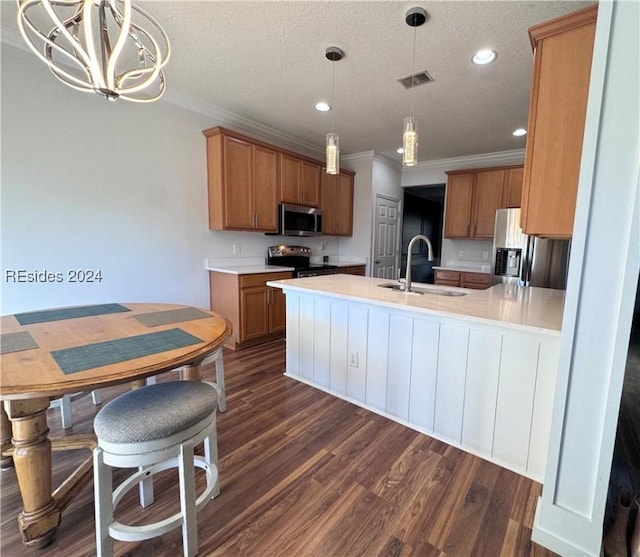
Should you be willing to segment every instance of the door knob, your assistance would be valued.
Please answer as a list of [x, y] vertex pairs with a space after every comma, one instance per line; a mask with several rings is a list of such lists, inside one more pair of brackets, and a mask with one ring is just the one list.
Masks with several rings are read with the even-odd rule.
[[378, 264], [380, 263], [380, 260], [375, 260], [375, 263]]

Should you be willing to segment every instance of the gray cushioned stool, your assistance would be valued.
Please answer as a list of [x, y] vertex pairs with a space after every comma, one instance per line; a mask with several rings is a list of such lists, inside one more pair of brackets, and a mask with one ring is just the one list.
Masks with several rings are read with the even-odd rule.
[[[112, 539], [135, 541], [153, 538], [182, 525], [184, 555], [190, 557], [197, 554], [196, 512], [219, 493], [216, 427], [216, 413], [218, 401], [216, 388], [208, 383], [195, 381], [173, 381], [151, 385], [123, 394], [103, 407], [94, 419], [94, 429], [97, 436], [98, 445], [94, 452], [94, 476], [97, 556], [109, 556], [113, 554]], [[151, 482], [154, 474], [173, 467], [179, 467], [181, 511], [166, 519], [150, 524], [139, 526], [125, 525], [113, 519], [114, 509], [128, 490], [139, 484]], [[139, 468], [112, 492], [112, 467]], [[205, 470], [207, 486], [202, 494], [195, 500], [194, 465]], [[204, 441], [205, 457], [194, 455], [195, 446]], [[141, 488], [141, 502], [145, 505]]]

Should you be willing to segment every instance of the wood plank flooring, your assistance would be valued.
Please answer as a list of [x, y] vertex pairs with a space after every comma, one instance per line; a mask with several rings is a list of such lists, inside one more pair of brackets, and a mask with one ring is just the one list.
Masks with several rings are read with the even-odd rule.
[[[427, 557], [464, 556], [499, 557], [553, 556], [550, 552], [530, 541], [534, 509], [541, 485], [282, 375], [285, 364], [284, 340], [237, 352], [225, 351], [228, 410], [218, 418], [221, 494], [197, 515], [200, 556], [414, 556]], [[0, 553], [5, 557], [94, 556], [95, 552], [92, 485], [66, 509], [55, 543], [41, 551], [22, 546], [15, 518], [21, 506], [13, 470], [1, 472], [1, 512]], [[141, 523], [171, 514], [178, 509], [177, 476], [171, 471], [155, 477], [156, 502], [141, 514], [134, 489], [117, 508], [116, 518]], [[156, 539], [137, 543], [114, 542], [116, 556], [172, 556], [182, 554], [180, 529]], [[74, 403], [74, 433], [90, 432], [96, 410], [88, 397]], [[87, 452], [53, 453], [55, 486]], [[49, 423], [53, 435], [61, 435], [59, 411], [49, 410]], [[125, 390], [119, 387], [103, 390], [105, 401]], [[213, 378], [213, 369], [205, 369], [205, 378]], [[124, 477], [120, 470], [113, 480]]]

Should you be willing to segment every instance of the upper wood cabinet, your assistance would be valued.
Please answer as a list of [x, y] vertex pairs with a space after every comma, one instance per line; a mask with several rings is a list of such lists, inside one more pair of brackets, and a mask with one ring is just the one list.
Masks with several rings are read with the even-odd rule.
[[444, 237], [449, 238], [467, 238], [484, 239], [493, 237], [495, 222], [495, 213], [497, 209], [511, 207], [519, 207], [522, 188], [522, 166], [449, 171], [446, 190], [445, 219], [445, 226]]
[[279, 153], [280, 170], [279, 199], [280, 202], [300, 204], [317, 207], [320, 203], [320, 184], [322, 167], [320, 165], [287, 153]]
[[321, 193], [322, 225], [323, 235], [352, 236], [353, 230], [353, 209], [354, 179], [352, 175], [344, 173], [340, 173], [336, 175], [330, 175], [322, 171], [321, 186]]
[[518, 167], [506, 170], [506, 174], [504, 190], [504, 199], [503, 208], [520, 208], [522, 195], [524, 167]]
[[251, 230], [269, 232], [277, 232], [277, 226], [278, 152], [259, 143], [254, 143], [248, 138], [221, 128], [214, 128], [204, 132], [207, 138], [207, 170], [208, 180], [209, 226], [211, 230]]
[[534, 60], [524, 174], [521, 221], [521, 225], [525, 233], [554, 238], [567, 238], [572, 235], [589, 84], [597, 13], [597, 5], [530, 27], [529, 34], [534, 51]]

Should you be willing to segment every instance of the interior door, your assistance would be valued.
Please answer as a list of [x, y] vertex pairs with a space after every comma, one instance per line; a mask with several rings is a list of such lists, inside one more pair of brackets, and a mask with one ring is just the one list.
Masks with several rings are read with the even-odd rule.
[[372, 276], [380, 278], [395, 279], [398, 266], [398, 260], [399, 200], [381, 195], [376, 195], [374, 231], [373, 259]]

